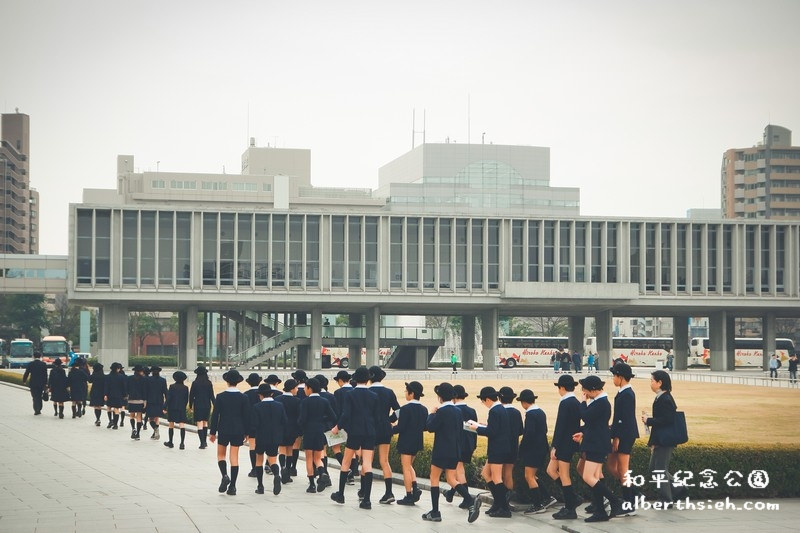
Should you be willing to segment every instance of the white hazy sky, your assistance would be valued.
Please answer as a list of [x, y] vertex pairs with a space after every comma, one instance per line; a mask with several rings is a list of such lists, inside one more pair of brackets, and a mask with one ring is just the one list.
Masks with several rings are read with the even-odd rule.
[[377, 168], [411, 148], [412, 110], [416, 109], [419, 131], [423, 109], [427, 110], [427, 140], [467, 142], [469, 97], [471, 142], [480, 143], [483, 131], [487, 142], [551, 147], [551, 184], [580, 187], [582, 215], [681, 217], [690, 207], [718, 207], [721, 155], [726, 148], [754, 146], [768, 121], [795, 130], [794, 146], [800, 144], [800, 69], [800, 4], [797, 0], [547, 1], [241, 1], [109, 2], [105, 0], [0, 0], [1, 111], [19, 110], [31, 116], [31, 180], [41, 195], [41, 253], [66, 254], [68, 203], [81, 201], [82, 188], [114, 188], [116, 154], [134, 154], [138, 169], [183, 172], [238, 172], [249, 133], [259, 144], [312, 150], [312, 182], [319, 186], [377, 187]]

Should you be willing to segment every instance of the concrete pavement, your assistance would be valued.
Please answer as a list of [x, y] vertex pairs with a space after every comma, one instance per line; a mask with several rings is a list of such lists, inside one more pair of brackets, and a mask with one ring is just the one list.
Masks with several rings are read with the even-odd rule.
[[[0, 425], [0, 532], [99, 532], [117, 530], [170, 532], [197, 531], [246, 531], [295, 532], [299, 530], [335, 532], [424, 531], [455, 531], [467, 528], [472, 531], [521, 532], [535, 528], [584, 532], [611, 531], [654, 531], [666, 528], [681, 531], [795, 531], [800, 520], [800, 500], [770, 500], [780, 505], [779, 511], [643, 511], [637, 516], [591, 525], [580, 520], [556, 522], [548, 514], [529, 517], [517, 514], [511, 519], [493, 519], [483, 515], [473, 524], [466, 524], [466, 513], [441, 499], [442, 523], [423, 522], [420, 515], [429, 510], [429, 495], [426, 491], [416, 508], [377, 504], [383, 488], [381, 481], [374, 482], [372, 511], [359, 510], [355, 486], [346, 488], [347, 503], [341, 507], [329, 500], [330, 488], [320, 494], [305, 494], [305, 478], [301, 475], [277, 497], [270, 494], [270, 478], [265, 479], [267, 495], [254, 495], [255, 481], [247, 477], [249, 466], [246, 448], [240, 451], [241, 470], [236, 497], [217, 493], [219, 478], [214, 447], [199, 451], [196, 435], [187, 432], [187, 450], [168, 449], [162, 445], [167, 430], [162, 430], [162, 441], [150, 441], [148, 429], [141, 441], [131, 441], [129, 429], [109, 430], [104, 425], [96, 427], [91, 409], [84, 418], [72, 420], [68, 405], [63, 420], [54, 417], [49, 404], [40, 416], [33, 416], [28, 391], [0, 383], [0, 403], [5, 406]], [[395, 494], [402, 495], [402, 487], [396, 487]]]

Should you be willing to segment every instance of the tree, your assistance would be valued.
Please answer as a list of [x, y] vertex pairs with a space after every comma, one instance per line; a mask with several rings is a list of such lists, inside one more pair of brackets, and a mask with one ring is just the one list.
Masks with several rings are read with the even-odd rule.
[[130, 338], [135, 338], [137, 343], [137, 350], [136, 355], [141, 355], [144, 345], [145, 340], [152, 335], [159, 336], [160, 341], [163, 333], [163, 326], [157, 317], [155, 313], [141, 312], [134, 312], [129, 315], [128, 331]]
[[41, 338], [41, 328], [48, 326], [44, 305], [44, 295], [34, 294], [9, 294], [0, 296], [0, 323], [11, 328], [15, 335], [22, 335], [36, 342]]
[[[74, 342], [80, 337], [80, 307], [70, 304], [66, 294], [57, 294], [54, 301], [53, 310], [48, 312], [48, 323], [51, 334], [57, 335], [61, 335]], [[84, 351], [88, 351], [89, 347], [81, 347]]]
[[561, 337], [569, 335], [569, 323], [567, 317], [533, 317], [532, 319], [533, 335], [538, 335], [550, 337]]

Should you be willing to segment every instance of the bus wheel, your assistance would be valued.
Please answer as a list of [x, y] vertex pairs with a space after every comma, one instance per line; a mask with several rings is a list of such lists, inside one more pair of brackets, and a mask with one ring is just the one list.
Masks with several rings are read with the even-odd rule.
[[507, 359], [505, 364], [506, 368], [513, 368], [515, 367], [517, 363], [515, 359], [511, 358], [510, 358], [508, 359]]
[[340, 367], [343, 368], [349, 368], [349, 358], [345, 358], [340, 361]]

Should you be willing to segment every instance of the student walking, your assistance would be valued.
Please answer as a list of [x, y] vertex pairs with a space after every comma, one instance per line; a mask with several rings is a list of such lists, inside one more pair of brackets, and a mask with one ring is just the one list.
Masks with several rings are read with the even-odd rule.
[[[247, 397], [250, 404], [254, 406], [260, 402], [259, 386], [262, 380], [258, 373], [251, 373], [245, 381], [251, 387], [243, 393]], [[249, 456], [251, 467], [248, 477], [257, 477], [256, 472], [256, 460], [255, 439], [253, 434], [248, 434], [248, 440]]]
[[499, 394], [492, 386], [482, 387], [478, 397], [489, 410], [486, 426], [482, 426], [474, 421], [468, 422], [470, 428], [476, 431], [478, 435], [488, 437], [487, 454], [487, 461], [482, 470], [482, 475], [493, 497], [493, 505], [485, 512], [487, 516], [498, 518], [511, 518], [511, 513], [507, 497], [507, 488], [503, 481], [503, 469], [511, 452], [511, 431], [508, 411], [499, 400]]
[[[333, 393], [336, 400], [334, 409], [335, 408], [337, 415], [337, 421], [341, 418], [344, 401], [343, 395], [354, 389], [350, 382], [352, 376], [345, 370], [339, 370], [334, 378], [339, 388]], [[331, 447], [333, 454], [341, 466], [344, 454], [343, 449], [341, 444], [337, 444]], [[355, 473], [353, 468], [348, 474], [347, 483], [354, 484]]]
[[535, 405], [535, 401], [538, 397], [529, 389], [523, 389], [517, 399], [525, 411], [525, 418], [522, 438], [519, 449], [520, 458], [524, 468], [524, 476], [530, 492], [532, 504], [525, 512], [526, 515], [542, 513], [556, 502], [538, 483], [537, 475], [545, 466], [549, 450], [547, 439], [547, 419], [546, 414], [542, 409]]
[[40, 415], [43, 407], [43, 396], [47, 386], [48, 377], [47, 370], [47, 365], [41, 359], [41, 353], [37, 352], [34, 355], [34, 360], [29, 363], [23, 375], [22, 382], [24, 386], [29, 379], [29, 388], [33, 404], [34, 415]]
[[506, 498], [509, 502], [513, 497], [514, 484], [513, 473], [514, 466], [518, 458], [519, 448], [519, 440], [523, 432], [523, 423], [522, 416], [518, 409], [513, 405], [513, 401], [517, 396], [511, 387], [504, 386], [499, 389], [498, 393], [500, 402], [507, 411], [509, 419], [509, 452], [503, 465], [503, 483], [507, 489], [506, 494]]
[[622, 487], [623, 505], [624, 514], [629, 515], [635, 514], [633, 508], [634, 498], [633, 489], [630, 482], [630, 478], [627, 474], [630, 464], [630, 459], [634, 442], [639, 437], [638, 422], [636, 416], [636, 400], [634, 391], [630, 384], [634, 376], [631, 367], [625, 363], [619, 363], [610, 369], [613, 376], [613, 383], [620, 389], [614, 399], [614, 407], [611, 428], [612, 449], [607, 462], [609, 473], [620, 482]]
[[56, 357], [53, 362], [53, 366], [50, 371], [48, 385], [54, 409], [54, 416], [57, 416], [63, 420], [64, 402], [69, 401], [68, 385], [66, 373], [62, 366], [62, 362], [60, 358]]
[[[218, 440], [217, 451], [218, 466], [222, 477], [218, 492], [225, 492], [229, 495], [236, 495], [236, 485], [239, 469], [239, 447], [243, 445], [245, 434], [250, 426], [249, 421], [251, 406], [246, 396], [239, 391], [237, 386], [243, 379], [239, 372], [234, 369], [226, 372], [223, 376], [224, 381], [228, 384], [228, 388], [217, 395], [214, 403], [214, 407], [209, 426], [211, 443]], [[227, 472], [226, 453], [230, 447], [228, 456], [231, 466], [229, 478]]]
[[283, 393], [279, 390], [273, 389], [269, 383], [262, 383], [258, 389], [261, 401], [253, 407], [249, 435], [255, 437], [257, 487], [255, 491], [256, 494], [264, 494], [263, 478], [264, 472], [264, 456], [267, 455], [267, 460], [273, 479], [273, 495], [280, 494], [282, 486], [280, 469], [277, 460], [278, 450], [283, 438], [283, 433], [287, 424], [286, 412], [282, 403], [274, 401], [274, 397]]
[[140, 431], [143, 424], [142, 417], [145, 410], [147, 390], [146, 379], [144, 375], [144, 367], [140, 365], [133, 366], [133, 374], [128, 380], [127, 386], [128, 400], [127, 400], [132, 430], [131, 439], [136, 440], [140, 440]]
[[279, 462], [281, 469], [282, 483], [287, 484], [293, 482], [292, 477], [292, 472], [295, 467], [293, 452], [295, 444], [299, 439], [300, 429], [298, 423], [300, 404], [302, 400], [297, 396], [298, 392], [298, 382], [294, 379], [287, 379], [284, 383], [283, 394], [276, 396], [275, 400], [283, 404], [287, 417], [287, 424], [283, 433], [279, 458]]
[[[332, 484], [324, 470], [322, 460], [323, 452], [326, 445], [326, 439], [324, 433], [333, 427], [337, 421], [336, 415], [328, 400], [320, 396], [321, 386], [318, 380], [311, 378], [306, 381], [306, 398], [300, 402], [298, 424], [301, 429], [303, 436], [302, 446], [305, 453], [306, 471], [309, 483], [306, 492], [313, 493], [320, 492]], [[315, 486], [315, 477], [317, 477], [317, 483]]]
[[552, 442], [547, 472], [551, 479], [560, 481], [564, 498], [564, 506], [552, 516], [556, 519], [577, 519], [576, 509], [578, 504], [577, 498], [574, 492], [570, 475], [570, 468], [572, 457], [578, 450], [578, 446], [573, 440], [572, 436], [579, 431], [581, 418], [580, 413], [580, 403], [575, 396], [574, 391], [576, 383], [571, 375], [562, 375], [554, 385], [558, 388], [558, 392], [561, 397], [559, 404]]
[[124, 399], [127, 394], [126, 379], [122, 372], [122, 365], [115, 361], [110, 367], [110, 372], [104, 381], [104, 400], [110, 412], [113, 412], [113, 416], [109, 421], [107, 428], [116, 430], [119, 426], [119, 422], [121, 414], [121, 409], [124, 403]]
[[[95, 422], [95, 426], [101, 426], [100, 418], [102, 413], [102, 409], [105, 404], [104, 400], [105, 382], [104, 366], [100, 363], [93, 364], [93, 371], [89, 378], [89, 382], [91, 385], [89, 396], [89, 405], [94, 409], [94, 413], [96, 418]], [[111, 409], [108, 409], [108, 421], [112, 422], [112, 416]]]
[[369, 389], [379, 397], [379, 409], [375, 425], [376, 431], [376, 443], [379, 464], [383, 473], [385, 484], [385, 493], [378, 502], [382, 504], [390, 504], [395, 501], [392, 489], [392, 471], [389, 462], [389, 451], [392, 434], [390, 418], [400, 407], [394, 391], [384, 386], [381, 382], [386, 375], [385, 371], [377, 365], [369, 368], [371, 385]]
[[154, 364], [150, 369], [151, 375], [146, 378], [146, 415], [153, 432], [150, 438], [153, 440], [160, 440], [159, 422], [166, 408], [166, 401], [168, 392], [166, 379], [160, 375], [162, 368]]
[[88, 384], [89, 376], [85, 369], [86, 363], [85, 359], [80, 358], [75, 361], [73, 368], [72, 366], [67, 377], [67, 385], [69, 389], [72, 403], [72, 419], [82, 417], [85, 408], [85, 404], [88, 398]]
[[181, 371], [175, 371], [172, 376], [174, 382], [167, 391], [166, 398], [166, 407], [167, 419], [169, 423], [168, 434], [168, 441], [163, 444], [170, 449], [174, 447], [173, 441], [175, 424], [178, 424], [180, 432], [180, 440], [179, 449], [185, 449], [185, 424], [187, 417], [186, 409], [189, 399], [189, 389], [184, 383], [187, 378], [186, 374]]
[[[339, 413], [337, 406], [337, 402], [334, 394], [328, 391], [328, 386], [329, 382], [328, 378], [321, 374], [319, 374], [313, 377], [320, 383], [321, 388], [319, 395], [327, 400], [330, 404], [333, 410], [336, 415], [334, 419], [334, 424], [338, 421]], [[322, 463], [324, 472], [326, 476], [323, 480], [328, 484], [325, 486], [331, 486], [329, 472], [328, 474], [327, 438], [326, 440], [322, 455]]]
[[208, 371], [204, 366], [200, 365], [194, 371], [196, 377], [190, 388], [189, 397], [189, 408], [193, 410], [193, 416], [198, 432], [198, 436], [200, 443], [199, 449], [205, 449], [207, 446], [206, 438], [208, 434], [208, 423], [215, 397], [214, 394], [213, 386], [208, 377]]
[[422, 384], [416, 381], [405, 383], [405, 395], [407, 403], [395, 412], [397, 423], [393, 426], [392, 433], [398, 435], [397, 448], [401, 461], [404, 485], [406, 495], [397, 501], [397, 505], [413, 506], [419, 499], [422, 492], [418, 487], [416, 473], [413, 467], [413, 462], [417, 454], [423, 447], [423, 436], [428, 415], [428, 409], [420, 403], [420, 398], [424, 396]]
[[[461, 431], [459, 443], [459, 460], [456, 469], [456, 484], [467, 484], [465, 465], [471, 463], [472, 456], [477, 444], [477, 433], [470, 431]], [[454, 391], [454, 404], [461, 412], [464, 421], [477, 420], [477, 412], [466, 403], [465, 399], [469, 396], [462, 385], [457, 384], [453, 387]], [[452, 502], [456, 492], [453, 485], [449, 490], [445, 492], [445, 498], [448, 503]], [[463, 499], [459, 506], [460, 509], [468, 509], [471, 500]]]

